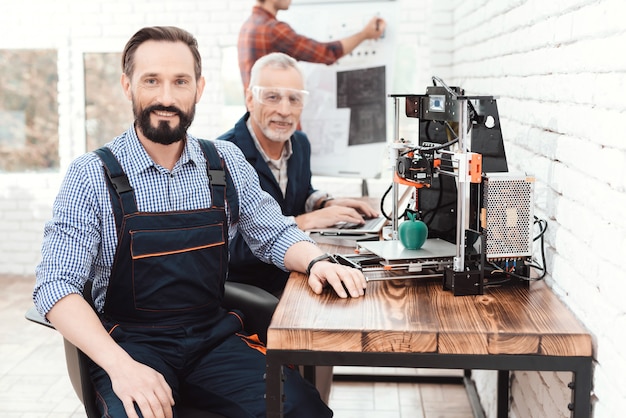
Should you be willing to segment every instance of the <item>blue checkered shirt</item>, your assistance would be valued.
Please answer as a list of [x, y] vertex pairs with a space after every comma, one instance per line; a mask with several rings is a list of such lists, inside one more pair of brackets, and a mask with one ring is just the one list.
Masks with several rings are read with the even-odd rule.
[[[93, 278], [93, 293], [96, 309], [102, 313], [117, 242], [115, 223], [101, 160], [93, 153], [87, 153], [74, 161], [69, 168], [53, 206], [53, 218], [45, 225], [42, 249], [42, 260], [36, 270], [36, 283], [33, 296], [35, 304], [41, 314], [45, 315], [58, 300], [72, 293], [81, 294], [86, 281]], [[144, 212], [155, 212], [192, 210], [210, 207], [211, 201], [206, 169], [206, 160], [197, 139], [189, 134], [180, 159], [170, 171], [154, 163], [141, 144], [132, 127], [107, 145], [120, 162], [135, 192], [138, 210]], [[277, 202], [260, 188], [256, 172], [248, 163], [238, 147], [228, 141], [214, 141], [217, 151], [224, 160], [233, 180], [239, 198], [240, 214], [238, 223], [229, 222], [229, 235], [231, 239], [237, 230], [243, 235], [256, 256], [285, 270], [284, 255], [288, 248], [296, 242], [310, 239], [298, 229], [292, 218], [284, 217]], [[227, 206], [227, 214], [230, 220], [230, 213]]]

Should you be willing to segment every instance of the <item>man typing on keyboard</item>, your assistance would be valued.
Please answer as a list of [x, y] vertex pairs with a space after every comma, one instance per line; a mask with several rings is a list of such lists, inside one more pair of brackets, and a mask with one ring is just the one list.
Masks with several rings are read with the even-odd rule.
[[[246, 106], [249, 111], [236, 123], [235, 127], [217, 139], [231, 141], [239, 147], [259, 175], [261, 187], [277, 200], [285, 216], [293, 216], [301, 230], [310, 230], [331, 227], [338, 224], [363, 225], [367, 219], [378, 217], [379, 213], [365, 202], [356, 199], [332, 198], [328, 194], [314, 189], [311, 183], [310, 157], [311, 151], [310, 143], [306, 135], [297, 129], [308, 94], [304, 89], [303, 75], [295, 60], [284, 53], [272, 53], [259, 59], [252, 67], [250, 85], [246, 92]], [[237, 235], [230, 243], [229, 280], [257, 285], [277, 295], [282, 292], [289, 274], [272, 265], [264, 263], [254, 256], [241, 236]]]

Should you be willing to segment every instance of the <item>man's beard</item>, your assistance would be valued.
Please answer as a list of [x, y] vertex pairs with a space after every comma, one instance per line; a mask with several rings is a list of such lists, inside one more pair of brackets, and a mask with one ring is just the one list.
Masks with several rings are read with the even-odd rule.
[[[153, 142], [164, 145], [169, 145], [182, 140], [186, 138], [187, 130], [193, 121], [195, 114], [195, 103], [187, 114], [175, 106], [169, 106], [155, 105], [147, 107], [142, 110], [137, 108], [137, 106], [133, 106], [136, 127], [141, 131], [146, 138]], [[168, 121], [160, 121], [156, 127], [151, 125], [150, 116], [153, 111], [158, 111], [175, 112], [179, 118], [179, 122], [177, 126], [172, 128]]]
[[277, 131], [269, 127], [269, 125], [262, 125], [259, 120], [255, 117], [256, 122], [267, 139], [273, 142], [283, 143], [287, 141], [292, 136], [296, 129], [295, 124], [290, 130], [286, 132], [282, 131]]

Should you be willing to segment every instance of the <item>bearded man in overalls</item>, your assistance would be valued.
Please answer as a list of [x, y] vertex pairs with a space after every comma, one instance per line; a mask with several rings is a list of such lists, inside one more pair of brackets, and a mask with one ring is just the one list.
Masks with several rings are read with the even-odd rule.
[[[262, 344], [244, 333], [241, 317], [220, 307], [228, 265], [228, 240], [239, 230], [258, 257], [287, 271], [308, 272], [311, 289], [318, 294], [329, 284], [340, 297], [362, 297], [366, 283], [360, 271], [333, 263], [290, 219], [282, 216], [278, 204], [259, 187], [258, 177], [237, 147], [231, 143], [200, 140], [187, 133], [205, 85], [197, 43], [190, 33], [174, 27], [151, 27], [142, 29], [129, 40], [123, 52], [121, 82], [125, 95], [131, 100], [136, 121], [126, 132], [95, 152], [85, 154], [71, 163], [53, 207], [53, 217], [46, 225], [34, 296], [36, 307], [58, 331], [92, 360], [90, 374], [103, 417], [176, 417], [179, 403], [237, 418], [265, 416], [265, 361]], [[314, 418], [333, 416], [312, 385], [303, 380], [296, 371], [286, 368], [285, 395], [285, 416]], [[91, 281], [95, 311], [81, 295], [86, 282]]]

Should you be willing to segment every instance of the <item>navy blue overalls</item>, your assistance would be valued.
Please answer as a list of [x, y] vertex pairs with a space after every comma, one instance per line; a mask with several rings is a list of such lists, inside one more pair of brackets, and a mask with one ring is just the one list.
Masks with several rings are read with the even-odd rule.
[[[208, 141], [200, 141], [207, 160], [212, 206], [206, 209], [166, 212], [138, 212], [133, 190], [119, 163], [107, 147], [95, 151], [103, 161], [118, 234], [118, 244], [107, 291], [102, 322], [111, 335], [135, 360], [148, 365], [163, 374], [172, 389], [175, 401], [236, 418], [265, 417], [265, 366], [264, 347], [255, 339], [243, 334], [242, 320], [238, 312], [228, 312], [220, 306], [223, 295], [228, 263], [228, 221], [225, 209], [227, 194], [232, 216], [237, 217], [238, 206], [234, 185], [213, 144]], [[332, 412], [324, 405], [314, 387], [290, 369], [286, 369], [288, 377], [285, 387], [287, 416], [302, 417], [332, 416]], [[92, 377], [103, 417], [126, 417], [122, 404], [112, 390], [110, 379], [104, 370], [92, 364]]]

